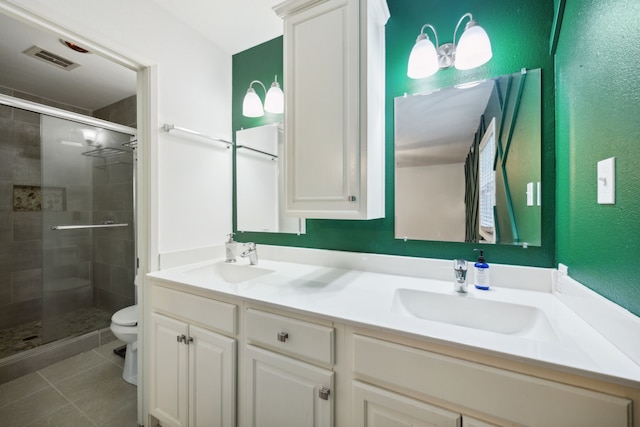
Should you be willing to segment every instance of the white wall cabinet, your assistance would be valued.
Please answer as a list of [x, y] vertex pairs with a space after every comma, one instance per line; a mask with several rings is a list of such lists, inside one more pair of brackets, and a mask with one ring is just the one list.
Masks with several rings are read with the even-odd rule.
[[286, 179], [287, 214], [303, 218], [367, 219], [384, 217], [384, 129], [385, 49], [384, 26], [390, 15], [385, 0], [289, 0], [275, 7], [276, 13], [284, 19], [284, 56]]
[[176, 318], [158, 312], [151, 313], [149, 364], [149, 412], [165, 427], [207, 427], [211, 426], [232, 427], [236, 426], [236, 381], [237, 341], [208, 329], [190, 323], [188, 319], [183, 319], [180, 312], [191, 310], [194, 318], [206, 314], [198, 310], [198, 305], [209, 303], [219, 307], [219, 304], [231, 305], [180, 292], [158, 287], [152, 287], [152, 295], [156, 308], [165, 306], [168, 298], [174, 301]]

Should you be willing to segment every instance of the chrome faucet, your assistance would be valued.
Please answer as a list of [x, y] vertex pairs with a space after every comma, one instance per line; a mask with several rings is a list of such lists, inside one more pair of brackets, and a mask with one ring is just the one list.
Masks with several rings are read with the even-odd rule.
[[257, 251], [256, 244], [252, 242], [248, 242], [244, 244], [245, 250], [239, 255], [242, 257], [249, 257], [250, 265], [257, 265], [258, 263], [258, 256]]
[[233, 237], [234, 233], [232, 233], [228, 235], [228, 239], [225, 243], [226, 257], [225, 262], [228, 263], [235, 263], [236, 261], [236, 250], [237, 242], [233, 240]]
[[467, 272], [467, 261], [463, 259], [453, 259], [454, 271], [454, 275], [455, 279], [454, 288], [455, 291], [461, 293], [467, 293], [467, 282], [466, 278]]

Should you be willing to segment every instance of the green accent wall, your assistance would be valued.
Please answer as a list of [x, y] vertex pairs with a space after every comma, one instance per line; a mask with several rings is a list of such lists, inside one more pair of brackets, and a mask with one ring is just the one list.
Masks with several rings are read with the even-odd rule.
[[[640, 28], [636, 20], [640, 13], [640, 2], [633, 0], [600, 1], [596, 0], [567, 0], [556, 52], [557, 128], [557, 260], [569, 266], [569, 275], [585, 285], [634, 313], [640, 316], [640, 279], [638, 275], [638, 260], [640, 253], [640, 82], [638, 75], [638, 59], [640, 55]], [[616, 156], [616, 205], [597, 205], [597, 161]]]
[[[507, 0], [463, 0], [453, 1], [431, 0], [387, 0], [391, 15], [386, 27], [386, 181], [386, 218], [364, 221], [326, 220], [307, 220], [307, 234], [301, 236], [263, 233], [240, 233], [237, 237], [239, 241], [254, 241], [258, 243], [359, 252], [448, 259], [463, 257], [470, 260], [478, 256], [473, 251], [477, 244], [423, 241], [405, 241], [394, 238], [394, 109], [394, 98], [405, 93], [418, 93], [466, 82], [518, 72], [522, 68], [542, 68], [542, 151], [541, 156], [543, 205], [541, 214], [542, 230], [542, 243], [540, 247], [523, 248], [509, 245], [497, 245], [483, 248], [488, 262], [549, 267], [553, 267], [555, 262], [555, 152], [553, 60], [549, 53], [549, 39], [553, 17], [554, 0], [519, 1]], [[489, 35], [493, 48], [493, 57], [490, 62], [474, 70], [460, 71], [453, 68], [441, 71], [427, 79], [413, 80], [406, 77], [406, 67], [409, 54], [422, 25], [428, 22], [435, 26], [441, 43], [451, 42], [456, 24], [461, 16], [469, 11]], [[276, 116], [257, 119], [245, 119], [241, 113], [242, 99], [251, 80], [257, 79], [268, 85], [276, 72], [280, 77], [282, 68], [282, 38], [278, 38], [233, 56], [233, 131], [279, 120]], [[257, 88], [258, 93], [264, 100], [264, 94]]]

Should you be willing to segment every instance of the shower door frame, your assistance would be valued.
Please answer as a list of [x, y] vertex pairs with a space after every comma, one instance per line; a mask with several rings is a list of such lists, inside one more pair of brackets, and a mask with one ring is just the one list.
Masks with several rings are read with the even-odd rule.
[[[151, 208], [158, 205], [157, 186], [151, 184], [157, 181], [158, 150], [157, 146], [159, 129], [158, 118], [158, 72], [156, 64], [143, 57], [138, 57], [109, 48], [111, 42], [95, 31], [88, 34], [81, 34], [77, 29], [54, 22], [45, 17], [42, 12], [38, 13], [13, 4], [10, 0], [0, 0], [0, 13], [22, 21], [28, 24], [55, 34], [61, 38], [73, 40], [86, 47], [93, 52], [136, 72], [137, 76], [137, 145], [136, 149], [137, 161], [136, 184], [134, 195], [137, 211], [134, 220], [136, 227], [136, 249], [138, 260], [136, 264], [138, 285], [138, 301], [146, 301], [144, 279], [146, 274], [159, 268], [157, 235], [151, 231], [158, 229], [158, 218], [157, 209]], [[145, 425], [144, 414], [148, 413], [146, 401], [147, 380], [143, 369], [138, 372], [139, 381], [138, 392], [138, 425]], [[146, 352], [146, 343], [142, 339], [138, 341], [138, 366], [143, 366], [142, 361]], [[138, 319], [147, 319], [148, 315], [143, 310], [144, 304], [138, 304]], [[139, 336], [144, 336], [145, 321], [138, 324]]]

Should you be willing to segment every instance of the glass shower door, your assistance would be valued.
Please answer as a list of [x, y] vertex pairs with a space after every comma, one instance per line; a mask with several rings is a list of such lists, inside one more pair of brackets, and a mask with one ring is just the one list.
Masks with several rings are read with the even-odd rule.
[[41, 196], [43, 229], [42, 288], [43, 313], [42, 330], [43, 343], [108, 327], [111, 315], [120, 308], [134, 303], [134, 268], [135, 252], [133, 220], [134, 216], [133, 175], [135, 156], [134, 150], [124, 145], [131, 139], [130, 135], [43, 115], [41, 119], [42, 162]]

